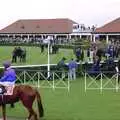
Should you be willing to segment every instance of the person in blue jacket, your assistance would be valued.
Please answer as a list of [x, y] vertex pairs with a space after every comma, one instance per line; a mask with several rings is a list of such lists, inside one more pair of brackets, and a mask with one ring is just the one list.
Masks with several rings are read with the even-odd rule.
[[9, 61], [7, 61], [3, 63], [4, 69], [4, 73], [0, 80], [0, 85], [7, 86], [14, 85], [16, 80], [16, 74], [14, 69], [12, 68], [11, 67], [11, 62]]
[[92, 71], [97, 72], [100, 70], [100, 60], [98, 56], [96, 56], [92, 66]]
[[68, 62], [69, 74], [70, 80], [75, 80], [76, 78], [76, 69], [78, 66], [76, 61], [74, 59], [73, 61], [73, 57], [69, 63]]
[[91, 69], [87, 72], [90, 74], [92, 74], [97, 76], [100, 72], [100, 60], [98, 56], [96, 56]]

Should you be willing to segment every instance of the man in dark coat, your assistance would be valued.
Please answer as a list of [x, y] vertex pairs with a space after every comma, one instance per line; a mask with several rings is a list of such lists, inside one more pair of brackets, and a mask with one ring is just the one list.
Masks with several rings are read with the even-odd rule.
[[64, 57], [58, 62], [57, 66], [57, 70], [59, 70], [62, 74], [62, 79], [65, 79], [65, 70], [67, 66], [65, 63], [66, 58]]

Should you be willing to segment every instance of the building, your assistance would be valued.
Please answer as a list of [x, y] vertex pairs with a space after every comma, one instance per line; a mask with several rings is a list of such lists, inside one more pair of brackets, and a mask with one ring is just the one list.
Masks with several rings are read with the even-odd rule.
[[96, 29], [94, 35], [94, 41], [98, 39], [101, 40], [106, 40], [106, 44], [107, 43], [112, 40], [116, 40], [114, 41], [119, 40], [120, 40], [120, 18], [118, 18], [108, 23], [101, 27]]
[[0, 31], [0, 40], [8, 40], [15, 41], [20, 40], [18, 41], [23, 41], [25, 40], [29, 42], [30, 41], [39, 41], [43, 39], [47, 38], [47, 36], [53, 36], [53, 38], [57, 40], [57, 41], [61, 43], [63, 40], [67, 42], [73, 38], [79, 38], [92, 39], [91, 36], [91, 31], [92, 31], [90, 27], [86, 28], [83, 24], [77, 24], [79, 23], [72, 21], [74, 20], [66, 19], [22, 19], [24, 20], [19, 20], [9, 25], [1, 30]]

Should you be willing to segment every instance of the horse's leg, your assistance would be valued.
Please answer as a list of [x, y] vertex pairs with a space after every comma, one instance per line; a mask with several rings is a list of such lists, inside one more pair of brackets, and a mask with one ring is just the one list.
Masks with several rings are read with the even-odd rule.
[[14, 108], [15, 107], [14, 103], [11, 103], [10, 106], [12, 108]]
[[25, 106], [29, 113], [28, 120], [30, 120], [31, 117], [34, 116], [34, 119], [37, 120], [38, 120], [37, 115], [33, 109], [32, 107], [33, 103], [34, 99], [35, 101], [35, 96], [32, 100], [32, 98], [30, 99], [32, 101], [28, 102], [29, 100], [21, 100], [24, 106]]
[[2, 104], [2, 110], [3, 116], [3, 120], [6, 120], [6, 104]]
[[33, 109], [33, 108], [29, 109], [28, 108], [29, 113], [28, 120], [30, 120], [33, 115], [34, 119], [34, 120], [38, 120], [37, 115]]

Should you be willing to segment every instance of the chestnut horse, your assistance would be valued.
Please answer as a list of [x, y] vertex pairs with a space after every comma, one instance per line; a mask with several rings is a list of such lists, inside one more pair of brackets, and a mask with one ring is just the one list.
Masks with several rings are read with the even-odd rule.
[[37, 115], [33, 109], [32, 105], [33, 105], [34, 100], [35, 102], [35, 98], [37, 99], [37, 103], [38, 107], [39, 117], [43, 117], [43, 115], [44, 113], [42, 104], [40, 95], [37, 89], [35, 89], [28, 85], [17, 85], [14, 87], [13, 94], [14, 95], [0, 95], [0, 105], [2, 105], [3, 115], [3, 120], [6, 120], [6, 104], [11, 104], [15, 103], [19, 101], [21, 101], [23, 105], [28, 111], [29, 113], [28, 120], [31, 120], [31, 118], [34, 118], [34, 120], [38, 120], [38, 116]]

